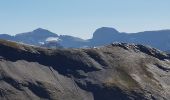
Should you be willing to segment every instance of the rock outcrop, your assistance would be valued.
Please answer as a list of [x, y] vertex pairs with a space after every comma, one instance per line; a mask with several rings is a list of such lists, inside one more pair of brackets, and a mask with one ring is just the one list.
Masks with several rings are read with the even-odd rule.
[[117, 43], [106, 46], [94, 48], [74, 49], [51, 49], [35, 47], [2, 40], [0, 40], [0, 100], [37, 100], [41, 99], [54, 100], [170, 100], [170, 56], [165, 53], [153, 48], [140, 45], [121, 43]]

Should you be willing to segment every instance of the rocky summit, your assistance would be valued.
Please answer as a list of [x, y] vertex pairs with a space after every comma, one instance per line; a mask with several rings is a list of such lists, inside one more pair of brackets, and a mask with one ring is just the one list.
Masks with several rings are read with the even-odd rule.
[[141, 45], [134, 44], [120, 43], [114, 43], [106, 46], [90, 48], [76, 49], [52, 49], [36, 47], [17, 43], [8, 41], [0, 40], [0, 100], [67, 100], [170, 100], [170, 55], [153, 48]]

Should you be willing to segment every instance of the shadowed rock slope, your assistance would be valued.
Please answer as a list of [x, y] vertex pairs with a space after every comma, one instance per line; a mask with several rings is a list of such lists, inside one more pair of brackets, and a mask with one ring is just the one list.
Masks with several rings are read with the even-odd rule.
[[39, 99], [48, 100], [112, 100], [170, 100], [170, 56], [165, 53], [160, 51], [153, 48], [140, 45], [121, 43], [112, 44], [104, 47], [83, 49], [52, 49], [42, 48], [30, 46], [19, 44], [12, 42], [0, 40], [0, 100], [41, 100]]

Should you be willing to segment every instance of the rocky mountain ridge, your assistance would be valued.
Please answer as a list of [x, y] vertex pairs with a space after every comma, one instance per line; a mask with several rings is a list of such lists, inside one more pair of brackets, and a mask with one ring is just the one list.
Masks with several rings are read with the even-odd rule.
[[54, 100], [117, 100], [132, 100], [136, 99], [149, 100], [170, 100], [170, 56], [165, 53], [153, 48], [140, 45], [131, 44], [123, 43], [116, 43], [109, 45], [100, 47], [79, 49], [52, 49], [36, 47], [3, 40], [0, 40], [0, 99], [3, 100], [37, 100], [41, 99]]

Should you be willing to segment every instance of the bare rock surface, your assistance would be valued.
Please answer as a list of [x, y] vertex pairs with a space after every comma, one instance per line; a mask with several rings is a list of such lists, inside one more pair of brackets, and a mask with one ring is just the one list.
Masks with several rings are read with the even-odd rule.
[[35, 47], [2, 40], [0, 40], [0, 100], [170, 100], [170, 56], [165, 53], [153, 48], [141, 45], [130, 44], [122, 43], [116, 43], [106, 46], [94, 48], [76, 49], [51, 49]]

